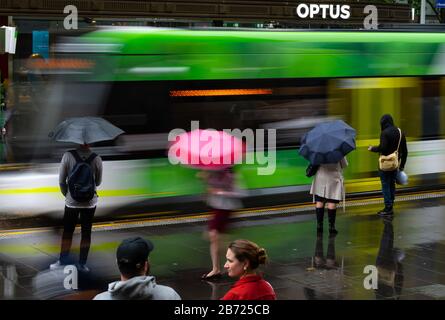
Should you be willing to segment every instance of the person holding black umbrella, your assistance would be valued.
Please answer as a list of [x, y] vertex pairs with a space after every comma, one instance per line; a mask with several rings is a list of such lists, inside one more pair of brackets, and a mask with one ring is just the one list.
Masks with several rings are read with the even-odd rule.
[[336, 205], [343, 199], [343, 208], [345, 208], [345, 198], [344, 181], [342, 171], [349, 165], [345, 157], [350, 152], [356, 148], [355, 139], [356, 135], [356, 131], [342, 120], [336, 120], [327, 122], [321, 123], [316, 126], [302, 137], [299, 153], [311, 163], [306, 174], [309, 177], [315, 175], [312, 184], [310, 192], [313, 196], [313, 200], [316, 204], [317, 232], [319, 234], [323, 232], [324, 209], [326, 202], [328, 207], [329, 229], [329, 234], [334, 235], [339, 232], [335, 229], [336, 215]]
[[86, 264], [91, 242], [92, 223], [98, 199], [96, 189], [102, 182], [102, 158], [91, 151], [90, 144], [101, 141], [112, 140], [124, 132], [102, 118], [88, 117], [81, 117], [66, 120], [59, 124], [50, 135], [55, 141], [75, 143], [79, 145], [76, 149], [65, 152], [62, 158], [59, 171], [59, 179], [60, 189], [65, 198], [65, 207], [63, 221], [64, 228], [61, 242], [60, 257], [58, 261], [50, 265], [50, 269], [55, 269], [70, 263], [69, 255], [72, 243], [73, 234], [80, 215], [81, 231], [81, 238], [78, 271], [89, 272]]
[[[61, 191], [65, 198], [65, 207], [63, 221], [64, 228], [62, 238], [60, 256], [59, 261], [51, 265], [49, 269], [54, 269], [62, 265], [70, 264], [68, 260], [72, 242], [73, 234], [80, 215], [81, 231], [81, 238], [78, 270], [89, 271], [86, 264], [91, 242], [92, 223], [97, 203], [97, 198], [96, 188], [102, 183], [102, 161], [101, 157], [91, 151], [89, 145], [85, 144], [79, 146], [76, 150], [72, 150], [65, 153], [62, 158], [59, 173], [59, 182]], [[79, 171], [79, 164], [88, 164], [93, 179], [91, 196], [82, 199], [75, 195], [76, 191], [69, 187], [69, 179], [75, 176], [75, 171], [83, 173]]]

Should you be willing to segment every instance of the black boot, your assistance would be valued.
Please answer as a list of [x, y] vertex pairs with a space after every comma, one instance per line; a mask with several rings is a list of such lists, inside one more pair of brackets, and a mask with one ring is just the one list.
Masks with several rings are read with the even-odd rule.
[[324, 212], [324, 208], [316, 208], [317, 226], [317, 233], [319, 233], [319, 234], [323, 232], [323, 228]]
[[336, 209], [328, 209], [329, 228], [329, 233], [332, 235], [336, 234], [339, 232], [335, 229], [336, 213]]

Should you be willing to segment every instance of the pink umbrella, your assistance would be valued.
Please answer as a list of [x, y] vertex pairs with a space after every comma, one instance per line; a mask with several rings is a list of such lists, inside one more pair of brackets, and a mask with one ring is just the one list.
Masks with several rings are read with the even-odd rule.
[[215, 170], [219, 170], [241, 163], [242, 157], [245, 150], [243, 141], [223, 131], [197, 129], [190, 132], [184, 133], [177, 136], [175, 141], [171, 145], [169, 149], [169, 158], [172, 163], [178, 163], [200, 169]]

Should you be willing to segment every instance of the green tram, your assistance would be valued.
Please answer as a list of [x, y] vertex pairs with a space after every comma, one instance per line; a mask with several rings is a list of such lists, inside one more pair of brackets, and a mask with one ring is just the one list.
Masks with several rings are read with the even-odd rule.
[[[319, 122], [337, 118], [343, 119], [357, 130], [357, 149], [348, 156], [350, 165], [345, 172], [347, 194], [377, 191], [381, 188], [377, 175], [377, 155], [367, 152], [368, 145], [377, 145], [380, 132], [379, 118], [386, 113], [392, 114], [397, 125], [403, 129], [408, 139], [409, 155], [406, 170], [410, 177], [409, 187], [442, 183], [445, 166], [445, 34], [439, 33], [342, 31], [248, 30], [199, 30], [148, 28], [107, 28], [62, 41], [55, 47], [53, 57], [47, 61], [32, 62], [32, 70], [43, 77], [35, 108], [23, 108], [11, 121], [15, 131], [10, 144], [16, 162], [33, 161], [48, 166], [47, 170], [56, 170], [56, 164], [66, 146], [50, 142], [47, 133], [66, 117], [91, 115], [102, 116], [127, 132], [116, 141], [95, 146], [106, 161], [104, 184], [98, 193], [108, 209], [157, 198], [170, 201], [171, 197], [199, 195], [204, 189], [192, 169], [170, 164], [167, 158], [168, 134], [174, 128], [190, 129], [191, 121], [199, 121], [200, 128], [228, 129], [276, 129], [276, 167], [272, 175], [258, 175], [258, 168], [267, 166], [263, 163], [241, 164], [236, 167], [240, 185], [251, 195], [301, 192], [307, 194], [311, 180], [304, 175], [308, 162], [297, 154], [301, 135]], [[19, 186], [0, 189], [0, 196], [43, 192], [48, 197], [45, 204], [59, 200], [57, 181], [44, 180], [24, 193]]]

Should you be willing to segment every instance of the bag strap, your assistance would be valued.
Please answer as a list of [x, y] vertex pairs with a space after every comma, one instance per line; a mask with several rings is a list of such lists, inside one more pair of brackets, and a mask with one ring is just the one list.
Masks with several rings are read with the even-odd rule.
[[94, 160], [97, 155], [96, 153], [93, 153], [85, 160], [82, 159], [76, 150], [70, 150], [69, 152], [72, 154], [76, 161], [76, 163], [83, 162], [90, 164]]
[[76, 163], [83, 162], [83, 160], [77, 152], [76, 150], [70, 150], [69, 152], [72, 154], [76, 161]]
[[98, 154], [93, 153], [84, 161], [87, 162], [89, 164], [91, 164], [93, 160], [94, 160], [97, 155]]
[[398, 130], [400, 134], [398, 146], [396, 151], [398, 152], [401, 141], [402, 135], [402, 133], [399, 127]]

